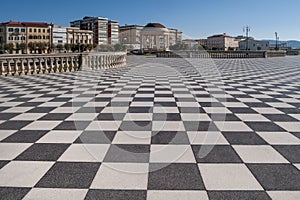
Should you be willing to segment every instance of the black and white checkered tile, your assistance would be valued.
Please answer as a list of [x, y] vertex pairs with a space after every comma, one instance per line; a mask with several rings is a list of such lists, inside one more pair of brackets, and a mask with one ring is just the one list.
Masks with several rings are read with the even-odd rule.
[[234, 60], [194, 60], [143, 58], [129, 58], [131, 64], [127, 67], [102, 71], [85, 71], [81, 72], [0, 78], [0, 199], [169, 199], [300, 199], [300, 57], [268, 59]]

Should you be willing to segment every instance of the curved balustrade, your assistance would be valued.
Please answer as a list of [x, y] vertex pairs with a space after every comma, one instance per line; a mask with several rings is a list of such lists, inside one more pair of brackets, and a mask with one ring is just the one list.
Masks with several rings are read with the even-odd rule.
[[229, 59], [250, 58], [257, 58], [278, 57], [282, 57], [286, 56], [286, 52], [284, 51], [171, 51], [169, 52], [161, 52], [157, 53], [157, 57], [174, 58], [197, 58], [210, 59], [208, 58], [217, 59]]
[[94, 53], [84, 53], [66, 54], [32, 55], [8, 55], [0, 56], [0, 75], [22, 75], [48, 73], [52, 73], [72, 71], [77, 71], [81, 69], [85, 70], [92, 69], [106, 69], [110, 68], [119, 67], [126, 65], [126, 52], [118, 52], [98, 53]]

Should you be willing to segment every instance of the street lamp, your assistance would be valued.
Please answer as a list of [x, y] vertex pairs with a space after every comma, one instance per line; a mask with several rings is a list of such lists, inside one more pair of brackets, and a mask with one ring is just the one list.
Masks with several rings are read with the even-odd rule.
[[277, 32], [275, 32], [276, 45], [275, 50], [279, 50], [278, 45], [279, 37]]

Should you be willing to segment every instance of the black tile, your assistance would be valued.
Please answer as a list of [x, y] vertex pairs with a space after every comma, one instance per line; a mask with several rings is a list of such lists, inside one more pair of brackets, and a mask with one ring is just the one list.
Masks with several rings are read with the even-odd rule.
[[105, 157], [104, 162], [126, 162], [143, 163], [147, 163], [149, 162], [150, 150], [150, 145], [126, 145], [121, 144], [119, 145], [111, 145]]
[[153, 107], [130, 107], [128, 111], [128, 113], [152, 113], [153, 111]]
[[84, 188], [88, 189], [90, 186], [100, 166], [100, 163], [83, 163], [61, 162], [57, 162], [52, 167], [37, 184], [35, 187], [46, 188]]
[[31, 146], [16, 158], [15, 160], [38, 161], [56, 161], [67, 149], [70, 145], [68, 144], [47, 144], [37, 143], [39, 144], [34, 144]]
[[213, 121], [241, 121], [240, 119], [233, 114], [208, 114], [208, 115], [212, 120]]
[[76, 113], [89, 113], [93, 114], [94, 113], [99, 113], [105, 108], [103, 107], [82, 107], [84, 108], [80, 108], [77, 112], [76, 110]]
[[30, 121], [7, 121], [1, 124], [0, 125], [0, 130], [19, 130], [23, 128], [29, 124], [33, 122]]
[[294, 122], [298, 121], [298, 120], [288, 115], [282, 114], [264, 114], [263, 116], [270, 120], [274, 122]]
[[294, 163], [300, 163], [300, 145], [275, 145], [277, 146], [273, 146], [276, 150], [286, 158], [289, 162]]
[[26, 112], [27, 113], [49, 113], [55, 109], [57, 108], [55, 107], [38, 107], [34, 108]]
[[189, 139], [186, 133], [186, 132], [161, 131], [162, 132], [154, 132], [152, 133], [151, 144], [190, 144]]
[[[147, 98], [139, 97], [135, 97], [133, 100], [133, 102], [153, 102], [154, 100], [154, 98]], [[148, 93], [152, 94], [155, 93], [150, 91], [146, 93], [142, 92], [138, 92], [138, 93], [143, 94], [150, 94]]]
[[205, 189], [197, 164], [150, 164], [150, 171], [148, 181], [148, 189], [151, 190], [203, 190]]
[[153, 120], [156, 121], [181, 121], [182, 119], [181, 120], [181, 115], [178, 113], [154, 113], [153, 116]]
[[178, 108], [181, 114], [182, 113], [205, 113], [204, 109], [202, 108], [188, 107], [180, 107]]
[[122, 121], [125, 115], [125, 113], [100, 113], [97, 117], [98, 120], [109, 121]]
[[46, 115], [39, 119], [40, 120], [50, 120], [48, 121], [52, 120], [56, 121], [63, 120], [67, 119], [71, 114], [72, 113], [50, 113]]
[[242, 163], [242, 161], [236, 152], [231, 146], [227, 145], [193, 145], [192, 147], [197, 163]]
[[97, 199], [106, 200], [129, 200], [127, 199], [134, 200], [146, 200], [147, 198], [147, 191], [139, 190], [89, 190], [85, 198], [87, 200], [93, 200]]
[[31, 189], [32, 188], [17, 188], [9, 187], [11, 188], [5, 187], [0, 187], [0, 199], [3, 200], [22, 200]]
[[268, 143], [264, 140], [257, 134], [253, 132], [221, 132], [231, 145], [267, 145]]
[[55, 126], [54, 130], [83, 130], [87, 128], [87, 126], [91, 123], [87, 121], [65, 121], [61, 123], [56, 127]]
[[271, 199], [265, 191], [208, 191], [208, 195], [210, 200], [232, 200], [271, 200]]
[[215, 122], [211, 122], [199, 121], [201, 122], [193, 121], [185, 121], [183, 122], [185, 127], [186, 131], [219, 131], [219, 130], [214, 123]]
[[177, 107], [177, 106], [176, 102], [154, 102], [154, 106], [159, 107]]
[[9, 120], [20, 114], [21, 113], [0, 113], [0, 120], [6, 120], [4, 121]]
[[10, 162], [8, 161], [0, 161], [0, 170], [2, 168]]
[[294, 166], [290, 164], [247, 164], [248, 167], [265, 190], [271, 190], [269, 191], [278, 190], [296, 191], [300, 190], [300, 171]]
[[30, 130], [21, 130], [11, 135], [2, 141], [2, 142], [11, 143], [35, 143], [37, 141], [47, 133], [48, 131]]
[[300, 114], [300, 109], [292, 108], [276, 108], [279, 110], [287, 114]]
[[24, 103], [23, 103], [15, 107], [36, 107], [44, 103], [45, 102], [26, 102]]
[[98, 131], [85, 131], [76, 139], [75, 143], [92, 144], [111, 144], [115, 136], [116, 132], [114, 131], [104, 131], [106, 132]]
[[274, 123], [270, 122], [245, 122], [253, 131], [258, 132], [264, 132], [273, 131], [280, 132], [284, 132], [286, 131], [279, 126]]
[[152, 129], [152, 122], [150, 121], [123, 121], [119, 129], [119, 131], [151, 131]]
[[238, 113], [247, 114], [248, 113], [253, 114], [257, 114], [257, 112], [251, 108], [237, 108], [233, 107], [235, 108], [227, 108], [233, 113]]

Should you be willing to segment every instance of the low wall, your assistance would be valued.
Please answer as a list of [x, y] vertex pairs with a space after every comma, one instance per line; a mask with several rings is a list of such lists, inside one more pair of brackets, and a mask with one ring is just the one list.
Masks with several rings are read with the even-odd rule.
[[81, 69], [85, 70], [90, 69], [105, 69], [122, 66], [126, 65], [126, 52], [116, 52], [100, 53], [78, 53], [56, 54], [30, 55], [0, 55], [0, 75], [8, 76], [9, 75], [14, 75], [47, 73], [51, 73], [73, 71], [77, 71]]
[[199, 58], [210, 59], [208, 58], [217, 59], [229, 59], [250, 58], [257, 58], [278, 57], [282, 57], [286, 56], [286, 52], [284, 51], [169, 51], [167, 52], [159, 52], [157, 53], [157, 57], [173, 58]]

